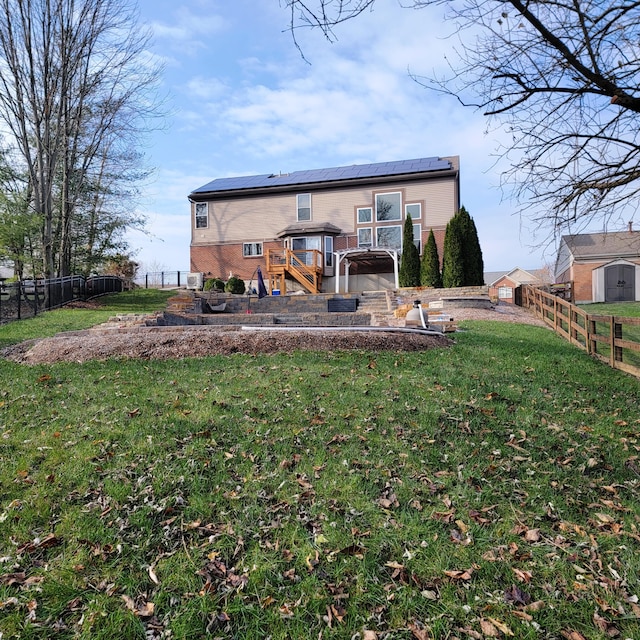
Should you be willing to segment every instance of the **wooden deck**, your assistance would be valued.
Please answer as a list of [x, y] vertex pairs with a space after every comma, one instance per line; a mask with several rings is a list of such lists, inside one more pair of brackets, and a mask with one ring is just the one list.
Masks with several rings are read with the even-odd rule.
[[308, 291], [313, 294], [317, 294], [321, 292], [323, 265], [321, 252], [317, 250], [298, 250], [294, 251], [287, 249], [270, 249], [267, 254], [267, 272], [270, 283], [271, 291], [279, 290], [282, 296], [286, 294], [286, 278], [290, 277], [300, 283]]

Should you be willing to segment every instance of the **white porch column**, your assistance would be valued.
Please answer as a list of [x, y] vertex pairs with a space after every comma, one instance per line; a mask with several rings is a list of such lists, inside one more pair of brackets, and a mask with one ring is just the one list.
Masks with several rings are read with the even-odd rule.
[[399, 277], [398, 260], [398, 256], [397, 251], [393, 251], [391, 256], [393, 260], [394, 268], [394, 272], [395, 288], [398, 289], [399, 287]]

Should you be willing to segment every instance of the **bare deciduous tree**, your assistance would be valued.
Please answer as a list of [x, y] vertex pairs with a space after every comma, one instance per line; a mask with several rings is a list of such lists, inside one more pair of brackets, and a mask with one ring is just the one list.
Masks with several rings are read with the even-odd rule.
[[[41, 219], [42, 275], [69, 274], [74, 250], [74, 220], [87, 223], [81, 213], [91, 214], [92, 193], [98, 188], [105, 199], [111, 194], [121, 198], [125, 190], [113, 186], [133, 178], [131, 166], [114, 167], [125, 158], [134, 158], [133, 149], [147, 126], [146, 118], [157, 113], [149, 90], [153, 89], [159, 70], [146, 59], [148, 36], [138, 25], [135, 7], [126, 0], [0, 0], [0, 118], [16, 151], [15, 159], [23, 165], [28, 179], [33, 212]], [[111, 183], [104, 184], [105, 166], [111, 167]]]
[[[622, 0], [412, 0], [406, 6], [417, 9], [443, 4], [451, 34], [458, 38], [449, 74], [444, 77], [413, 76], [422, 84], [456, 97], [462, 104], [480, 109], [492, 122], [508, 130], [511, 141], [500, 152], [508, 165], [504, 173], [505, 183], [523, 206], [540, 225], [557, 231], [634, 217], [640, 188], [640, 1]], [[375, 0], [284, 0], [291, 13], [291, 32], [303, 26], [320, 28], [329, 40], [334, 39], [333, 26], [374, 7]]]

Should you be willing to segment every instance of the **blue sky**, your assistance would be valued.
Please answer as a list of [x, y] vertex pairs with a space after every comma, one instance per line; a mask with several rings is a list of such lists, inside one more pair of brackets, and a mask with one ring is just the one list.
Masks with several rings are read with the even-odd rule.
[[439, 10], [403, 10], [396, 0], [379, 0], [374, 10], [336, 28], [337, 42], [330, 44], [319, 32], [301, 31], [297, 35], [307, 61], [302, 58], [287, 30], [290, 14], [277, 0], [189, 0], [176, 4], [175, 0], [140, 0], [141, 20], [154, 31], [152, 54], [163, 61], [165, 69], [160, 91], [167, 96], [165, 126], [151, 135], [145, 149], [156, 175], [144, 191], [140, 207], [148, 222], [148, 235], [132, 232], [128, 238], [144, 271], [188, 269], [190, 232], [188, 193], [217, 177], [268, 173], [435, 156], [459, 155], [461, 164], [461, 199], [477, 225], [487, 272], [517, 267], [536, 269], [554, 260], [553, 248], [532, 249], [540, 240], [516, 214], [515, 204], [503, 201], [495, 159], [498, 133], [485, 133], [486, 122], [480, 115], [449, 98], [435, 94], [413, 81], [409, 74], [425, 75], [445, 66], [444, 57], [453, 45]]

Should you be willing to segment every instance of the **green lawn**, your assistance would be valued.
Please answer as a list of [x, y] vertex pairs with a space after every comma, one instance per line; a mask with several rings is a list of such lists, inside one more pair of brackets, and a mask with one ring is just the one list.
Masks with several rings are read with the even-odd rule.
[[[0, 360], [0, 634], [1, 638], [234, 638], [439, 639], [499, 637], [561, 639], [640, 638], [640, 416], [640, 382], [591, 359], [544, 328], [493, 322], [466, 322], [450, 348], [417, 353], [340, 352], [220, 357], [174, 361], [114, 361], [27, 367]], [[15, 340], [15, 328], [0, 327], [0, 340]]]
[[[618, 303], [595, 303], [579, 306], [587, 313], [593, 315], [612, 316], [628, 318], [635, 318], [640, 317], [640, 302], [622, 302]], [[640, 326], [636, 326], [625, 324], [622, 328], [622, 338], [636, 343], [640, 343]], [[640, 369], [640, 352], [624, 348], [623, 353], [623, 361]], [[599, 334], [608, 336], [610, 332], [610, 322], [602, 323], [598, 322], [596, 326]], [[600, 344], [598, 348], [598, 352], [605, 357], [608, 357], [610, 350], [609, 345], [604, 344]]]
[[586, 313], [596, 315], [613, 315], [621, 317], [640, 317], [640, 302], [619, 302], [617, 303], [594, 303], [579, 305]]
[[36, 317], [26, 320], [16, 321], [0, 326], [0, 348], [15, 343], [35, 337], [48, 337], [64, 331], [81, 330], [106, 321], [112, 316], [117, 314], [138, 313], [146, 313], [165, 308], [166, 300], [176, 291], [152, 289], [136, 289], [132, 291], [109, 295], [91, 300], [92, 305], [98, 305], [98, 308], [76, 309], [70, 309], [64, 308], [42, 313]]

